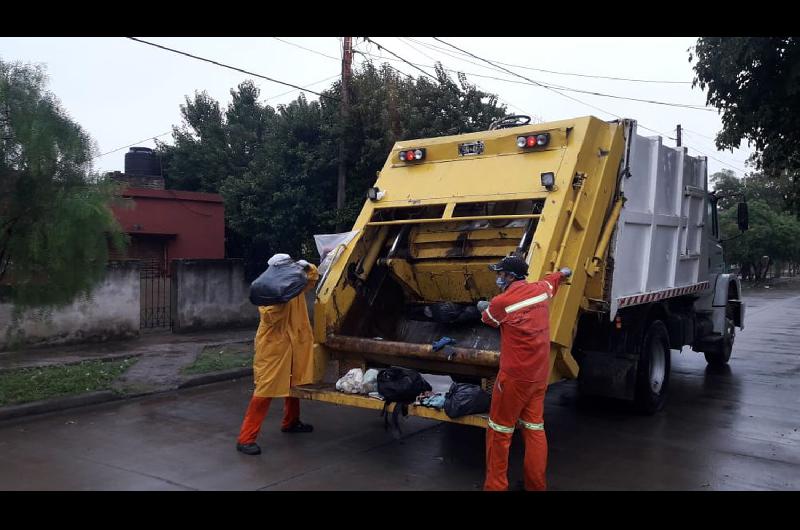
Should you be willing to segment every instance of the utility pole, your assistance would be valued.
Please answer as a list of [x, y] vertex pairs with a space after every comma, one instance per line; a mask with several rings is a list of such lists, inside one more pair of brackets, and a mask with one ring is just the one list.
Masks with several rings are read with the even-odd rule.
[[681, 147], [682, 145], [682, 129], [680, 124], [678, 124], [677, 127], [677, 134], [676, 139], [677, 143], [677, 147]]
[[[341, 118], [343, 127], [346, 126], [349, 108], [349, 83], [352, 71], [352, 58], [353, 54], [352, 43], [352, 37], [343, 37], [343, 44], [342, 66], [341, 83]], [[338, 181], [337, 190], [337, 209], [340, 214], [345, 204], [346, 179], [344, 133], [340, 136], [339, 151]], [[344, 228], [340, 220], [337, 224], [337, 232], [341, 232]]]

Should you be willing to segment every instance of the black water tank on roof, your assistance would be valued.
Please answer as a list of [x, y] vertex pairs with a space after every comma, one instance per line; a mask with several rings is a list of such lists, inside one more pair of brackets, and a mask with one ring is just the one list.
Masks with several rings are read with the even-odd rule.
[[141, 147], [132, 147], [125, 155], [125, 174], [129, 175], [144, 176], [161, 176], [161, 167], [159, 159], [157, 155], [151, 148]]

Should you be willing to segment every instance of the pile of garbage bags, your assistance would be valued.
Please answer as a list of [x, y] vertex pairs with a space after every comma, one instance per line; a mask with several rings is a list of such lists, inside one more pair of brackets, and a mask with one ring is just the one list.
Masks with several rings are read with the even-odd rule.
[[351, 370], [336, 382], [336, 389], [342, 392], [352, 394], [365, 394], [374, 397], [378, 397], [377, 392], [377, 376], [379, 371], [376, 369], [369, 369], [365, 372], [359, 368], [351, 369]]
[[[412, 403], [416, 406], [422, 406], [444, 411], [450, 418], [456, 418], [472, 414], [479, 414], [489, 412], [491, 403], [491, 396], [478, 385], [453, 382], [447, 393], [433, 392], [430, 388], [420, 393]], [[351, 370], [336, 382], [336, 389], [341, 392], [352, 394], [361, 394], [380, 399], [385, 399], [378, 391], [378, 379], [379, 369], [368, 369], [365, 373], [360, 367]]]

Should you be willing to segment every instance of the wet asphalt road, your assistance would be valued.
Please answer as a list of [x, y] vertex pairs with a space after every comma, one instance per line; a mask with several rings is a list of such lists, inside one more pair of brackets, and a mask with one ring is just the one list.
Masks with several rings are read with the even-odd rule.
[[[265, 453], [253, 458], [234, 451], [235, 440], [251, 391], [250, 381], [238, 381], [0, 423], [0, 490], [151, 490], [174, 489], [227, 490], [477, 490], [483, 481], [484, 430], [410, 417], [404, 424], [404, 439], [398, 442], [385, 432], [377, 412], [302, 401], [303, 420], [316, 426], [314, 434], [285, 434], [278, 431], [282, 403], [276, 403], [265, 423], [259, 441]], [[552, 490], [800, 490], [800, 289], [755, 290], [747, 293], [746, 329], [738, 333], [729, 369], [716, 372], [707, 369], [703, 356], [686, 349], [681, 354], [673, 353], [671, 398], [665, 411], [651, 417], [635, 415], [623, 403], [578, 403], [574, 381], [551, 385], [544, 413], [550, 447], [548, 478]], [[521, 479], [521, 439], [515, 437], [510, 465], [510, 483]]]

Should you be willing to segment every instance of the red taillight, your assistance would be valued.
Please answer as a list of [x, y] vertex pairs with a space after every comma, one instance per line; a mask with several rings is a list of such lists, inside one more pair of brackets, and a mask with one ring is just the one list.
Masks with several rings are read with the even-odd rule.
[[548, 145], [550, 137], [549, 133], [538, 133], [527, 136], [521, 136], [517, 137], [516, 143], [518, 147], [523, 148], [543, 147]]
[[404, 162], [419, 161], [425, 159], [426, 149], [424, 148], [413, 148], [408, 150], [399, 151], [398, 155], [400, 160]]

